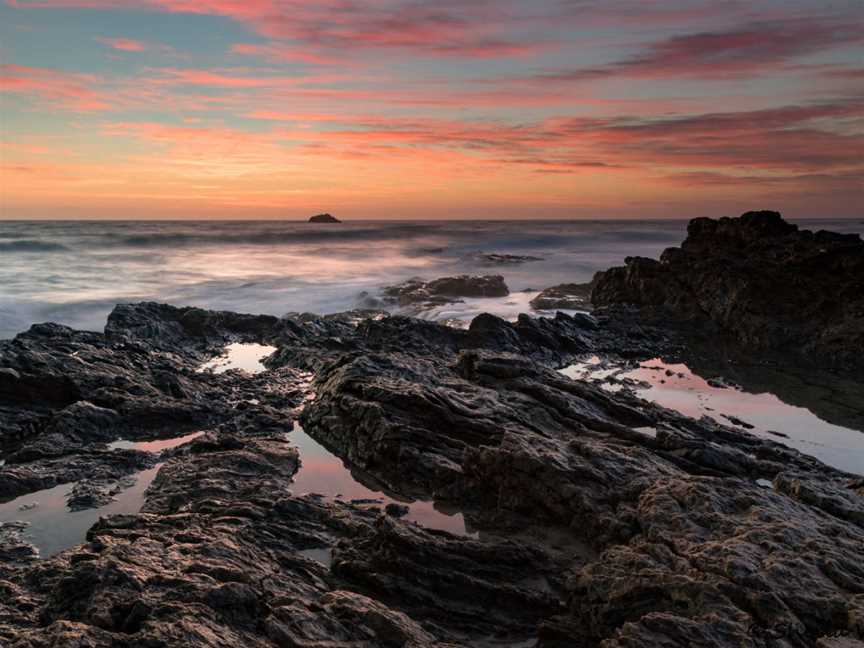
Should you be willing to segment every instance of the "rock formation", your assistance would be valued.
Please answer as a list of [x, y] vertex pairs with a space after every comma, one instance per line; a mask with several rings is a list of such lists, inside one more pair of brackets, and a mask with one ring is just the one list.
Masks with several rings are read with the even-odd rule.
[[[28, 493], [50, 484], [120, 475], [153, 461], [142, 453], [106, 449], [117, 438], [154, 438], [194, 428], [204, 434], [158, 458], [163, 464], [139, 514], [105, 517], [90, 530], [84, 543], [47, 560], [37, 560], [11, 532], [0, 543], [0, 645], [16, 648], [52, 646], [402, 646], [507, 645], [570, 646], [804, 646], [864, 636], [864, 482], [787, 447], [707, 419], [694, 420], [640, 399], [627, 390], [611, 393], [554, 371], [577, 356], [615, 349], [654, 355], [675, 344], [652, 327], [629, 328], [602, 314], [506, 321], [483, 314], [465, 331], [402, 316], [359, 320], [356, 314], [272, 318], [143, 304], [117, 307], [102, 335], [42, 324], [0, 346], [1, 482], [9, 494]], [[434, 499], [460, 511], [480, 535], [469, 538], [426, 528], [376, 509], [291, 491], [291, 480], [304, 458], [292, 443], [293, 416], [300, 410], [306, 431], [346, 461], [406, 498]], [[200, 363], [230, 341], [267, 343], [278, 347], [261, 375], [198, 373]]]
[[597, 273], [591, 298], [595, 306], [629, 304], [638, 307], [644, 317], [672, 317], [701, 325], [707, 322], [752, 350], [800, 357], [817, 365], [854, 371], [858, 377], [864, 376], [864, 257], [864, 243], [858, 235], [803, 230], [783, 220], [778, 212], [748, 212], [739, 218], [695, 219], [689, 223], [687, 238], [680, 247], [665, 250], [659, 261], [638, 257], [627, 258], [625, 266]]
[[510, 293], [501, 275], [486, 275], [482, 276], [460, 275], [452, 277], [445, 277], [426, 282], [421, 279], [411, 279], [400, 284], [384, 288], [383, 295], [385, 302], [402, 306], [416, 306], [431, 307], [437, 305], [456, 302], [465, 297], [503, 297]]
[[590, 309], [591, 284], [562, 284], [545, 289], [530, 301], [530, 306], [536, 310], [581, 310]]

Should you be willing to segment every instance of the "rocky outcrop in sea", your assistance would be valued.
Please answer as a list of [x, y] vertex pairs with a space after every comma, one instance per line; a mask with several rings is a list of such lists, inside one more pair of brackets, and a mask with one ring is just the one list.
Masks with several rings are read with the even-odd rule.
[[443, 277], [429, 281], [418, 279], [412, 279], [393, 286], [385, 287], [382, 292], [385, 303], [402, 307], [409, 306], [428, 308], [438, 305], [457, 302], [464, 298], [491, 297], [501, 297], [509, 295], [509, 290], [501, 275], [485, 275], [479, 276], [460, 275], [452, 277]]
[[328, 213], [322, 213], [309, 218], [309, 222], [314, 223], [340, 223], [341, 221], [332, 215]]
[[530, 301], [530, 306], [536, 310], [591, 310], [590, 298], [593, 284], [578, 284], [568, 283], [546, 288]]

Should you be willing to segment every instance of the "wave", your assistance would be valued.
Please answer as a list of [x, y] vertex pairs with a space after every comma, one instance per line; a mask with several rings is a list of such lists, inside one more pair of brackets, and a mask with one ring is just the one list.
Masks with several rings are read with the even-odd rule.
[[116, 237], [113, 242], [116, 245], [130, 247], [181, 247], [231, 244], [236, 245], [285, 245], [320, 242], [400, 240], [409, 236], [416, 237], [434, 229], [433, 227], [421, 225], [402, 225], [398, 226], [350, 229], [330, 226], [325, 230], [320, 229], [284, 231], [266, 229], [259, 231], [248, 232], [226, 231], [211, 233], [188, 232], [190, 233], [166, 232], [145, 233]]
[[61, 244], [50, 242], [28, 239], [5, 242], [0, 242], [0, 252], [56, 252], [69, 251], [69, 248]]

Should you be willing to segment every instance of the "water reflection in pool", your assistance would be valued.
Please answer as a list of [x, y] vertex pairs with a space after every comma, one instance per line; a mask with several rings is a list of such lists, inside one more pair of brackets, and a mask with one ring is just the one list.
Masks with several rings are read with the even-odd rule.
[[418, 523], [425, 527], [445, 530], [455, 534], [473, 537], [478, 537], [477, 532], [467, 527], [462, 513], [454, 510], [448, 510], [440, 504], [429, 501], [418, 501], [410, 502], [397, 500], [381, 492], [367, 487], [357, 481], [340, 459], [308, 435], [299, 424], [295, 424], [294, 430], [290, 434], [291, 441], [298, 447], [302, 464], [295, 477], [292, 489], [295, 494], [315, 493], [345, 501], [360, 500], [367, 500], [382, 508], [391, 503], [395, 503], [409, 506], [410, 510], [404, 519]]
[[276, 351], [276, 347], [252, 343], [233, 343], [227, 345], [221, 355], [209, 361], [200, 367], [198, 371], [211, 371], [215, 373], [223, 373], [229, 370], [236, 369], [242, 370], [252, 374], [261, 372], [265, 370], [262, 360]]
[[155, 453], [176, 447], [193, 440], [204, 434], [204, 431], [198, 431], [183, 436], [165, 439], [161, 439], [146, 441], [137, 441], [121, 439], [108, 444], [109, 450], [120, 449], [133, 449], [141, 451]]
[[100, 508], [69, 511], [66, 501], [67, 495], [74, 487], [76, 483], [69, 483], [25, 495], [4, 503], [0, 503], [0, 522], [22, 521], [28, 524], [22, 534], [24, 539], [34, 545], [39, 550], [41, 558], [47, 558], [83, 542], [90, 527], [101, 517], [113, 514], [137, 513], [144, 502], [144, 493], [155, 477], [162, 464], [138, 473], [134, 477], [134, 484], [118, 493], [114, 501]]
[[[133, 483], [125, 489], [119, 486], [113, 502], [99, 508], [71, 511], [67, 505], [67, 496], [74, 488], [77, 482], [68, 483], [24, 495], [7, 502], [0, 503], [0, 523], [18, 521], [26, 523], [21, 535], [38, 549], [41, 557], [46, 558], [84, 541], [88, 530], [100, 517], [118, 513], [129, 514], [138, 513], [144, 502], [146, 490], [152, 482], [162, 464], [140, 472], [127, 477]], [[109, 444], [108, 449], [133, 449], [154, 453], [180, 446], [202, 435], [204, 431], [198, 431], [183, 436], [149, 441], [118, 440]]]
[[705, 379], [695, 374], [684, 364], [667, 364], [658, 359], [642, 362], [635, 366], [603, 360], [595, 356], [561, 370], [566, 375], [572, 378], [599, 382], [606, 389], [614, 391], [629, 385], [640, 397], [695, 418], [708, 416], [723, 424], [743, 429], [757, 436], [775, 441], [797, 449], [841, 470], [864, 475], [864, 432], [826, 422], [807, 409], [787, 404], [771, 392], [751, 393], [718, 380]]

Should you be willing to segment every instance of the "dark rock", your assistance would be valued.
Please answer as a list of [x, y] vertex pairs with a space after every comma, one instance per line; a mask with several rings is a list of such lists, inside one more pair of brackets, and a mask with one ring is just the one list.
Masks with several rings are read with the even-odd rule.
[[562, 284], [545, 289], [530, 301], [531, 307], [536, 310], [556, 310], [560, 309], [573, 310], [583, 310], [591, 308], [590, 299], [592, 284]]
[[[24, 538], [23, 534], [29, 525], [25, 522], [11, 521], [13, 522], [0, 522], [0, 565], [17, 565], [26, 564], [38, 559], [39, 553], [37, 549]], [[0, 593], [3, 589], [3, 581], [0, 581]], [[0, 574], [2, 574], [2, 567], [0, 567]]]
[[394, 502], [390, 502], [385, 507], [385, 513], [390, 516], [396, 518], [400, 518], [406, 516], [410, 511], [410, 507], [406, 505], [402, 505]]
[[340, 223], [341, 221], [336, 218], [328, 213], [323, 213], [310, 217], [309, 220], [310, 223]]
[[699, 324], [710, 323], [749, 348], [803, 359], [815, 365], [846, 370], [861, 378], [864, 372], [864, 291], [864, 243], [859, 236], [799, 230], [775, 212], [749, 212], [736, 219], [693, 219], [688, 228], [688, 237], [679, 248], [666, 249], [659, 261], [641, 258], [627, 258], [625, 266], [596, 274], [591, 298], [595, 306], [629, 304], [637, 306], [647, 318], [669, 316]]
[[535, 256], [477, 252], [467, 255], [467, 259], [483, 265], [493, 266], [500, 265], [519, 265], [528, 262], [544, 260], [543, 258]]
[[412, 279], [397, 285], [384, 288], [382, 292], [385, 302], [402, 306], [415, 306], [432, 307], [436, 305], [456, 302], [465, 297], [500, 297], [509, 295], [509, 291], [501, 275], [488, 275], [480, 276], [460, 275], [453, 277], [445, 277], [426, 282], [420, 279]]
[[[9, 492], [32, 492], [50, 479], [83, 482], [81, 497], [111, 494], [119, 467], [156, 459], [151, 453], [105, 449], [108, 439], [180, 436], [190, 423], [206, 433], [158, 458], [164, 462], [138, 514], [105, 516], [88, 531], [85, 543], [40, 562], [22, 540], [20, 524], [0, 535], [0, 645], [18, 648], [53, 646], [383, 646], [440, 647], [456, 645], [629, 646], [811, 646], [836, 634], [859, 640], [864, 632], [864, 480], [836, 471], [788, 447], [703, 418], [697, 421], [639, 399], [627, 389], [612, 393], [554, 370], [575, 356], [612, 348], [654, 353], [667, 342], [654, 329], [607, 316], [503, 319], [484, 314], [463, 331], [405, 317], [378, 318], [293, 316], [280, 319], [144, 306], [122, 308], [108, 337], [43, 326], [0, 345], [0, 364], [24, 376], [67, 376], [78, 398], [41, 401], [28, 389], [3, 392], [0, 413], [13, 420], [0, 477], [19, 484]], [[301, 415], [306, 431], [399, 500], [437, 500], [462, 513], [479, 537], [459, 536], [410, 523], [357, 504], [289, 492], [301, 458], [290, 437], [291, 418], [310, 393], [316, 394]], [[276, 344], [266, 372], [251, 377], [195, 371], [214, 344], [237, 338]], [[332, 555], [332, 566], [310, 558], [310, 550]], [[755, 487], [756, 479], [773, 479], [774, 489]]]

